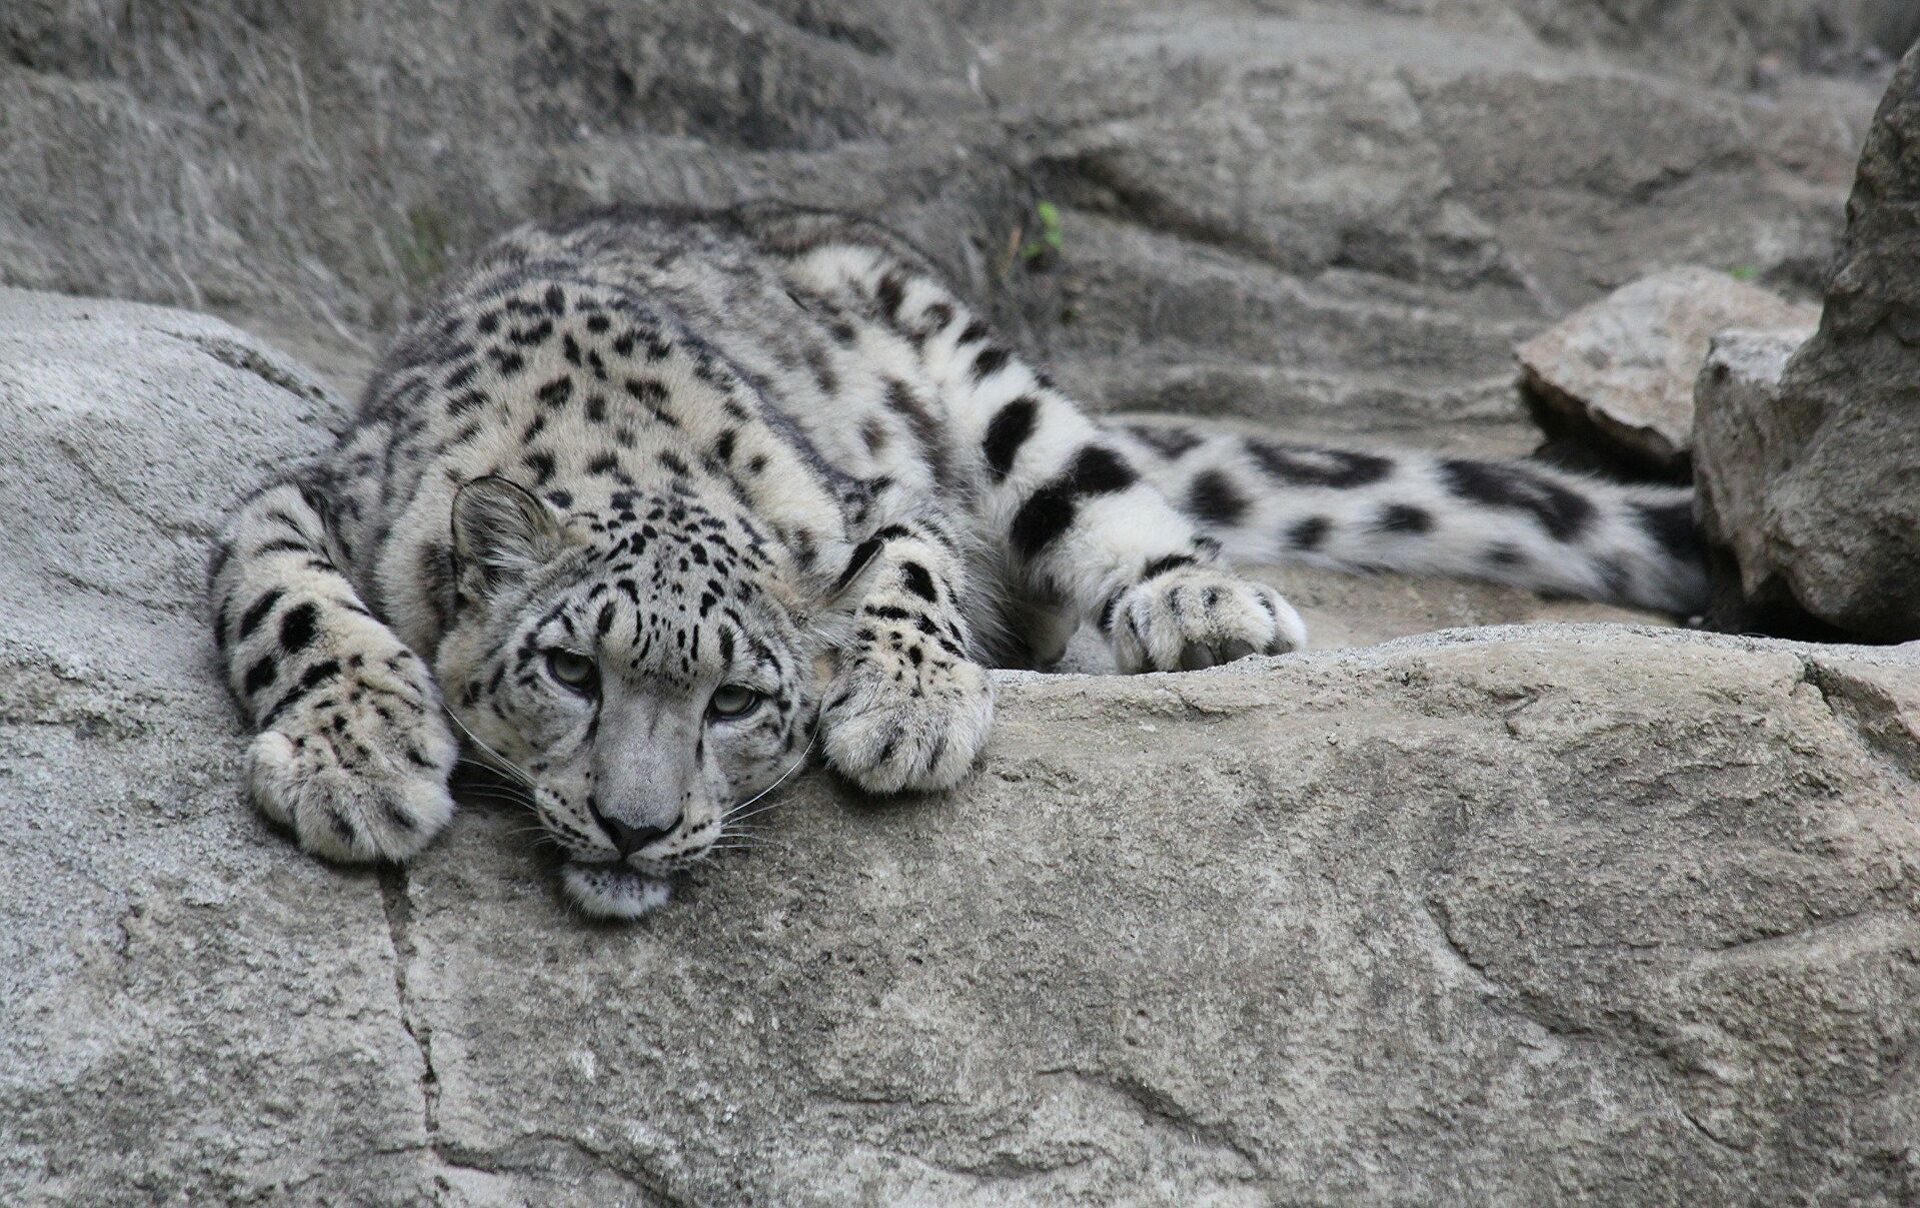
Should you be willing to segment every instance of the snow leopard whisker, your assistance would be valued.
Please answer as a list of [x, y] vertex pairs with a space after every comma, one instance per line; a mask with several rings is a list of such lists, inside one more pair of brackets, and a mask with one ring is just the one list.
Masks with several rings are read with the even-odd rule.
[[554, 837], [542, 827], [530, 827], [507, 831], [506, 838], [515, 842], [528, 842], [530, 846], [536, 848], [544, 846], [558, 848], [558, 844]]
[[456, 762], [456, 767], [481, 772], [481, 778], [463, 782], [462, 787], [495, 792], [510, 792], [531, 798], [531, 790], [529, 786], [502, 774], [490, 762], [462, 755]]
[[729, 816], [729, 823], [742, 822], [759, 817], [787, 803], [787, 799], [780, 799], [748, 812]]
[[735, 843], [719, 842], [708, 849], [709, 852], [727, 850], [761, 850], [771, 848], [776, 848], [780, 850], [791, 850], [790, 845], [775, 840], [758, 840], [760, 841]]
[[[535, 803], [533, 795], [526, 787], [507, 780], [495, 780], [484, 782], [463, 781], [458, 787], [456, 795], [463, 799], [477, 799], [503, 802], [531, 808]], [[492, 771], [487, 765], [475, 761], [461, 760], [462, 763]]]
[[817, 721], [806, 745], [793, 762], [773, 783], [753, 797], [729, 809], [724, 817], [726, 822], [740, 822], [774, 808], [780, 803], [776, 802], [758, 810], [743, 812], [777, 789], [803, 765], [811, 753], [818, 738], [820, 726]]
[[715, 843], [736, 842], [755, 845], [762, 844], [772, 844], [785, 845], [785, 840], [777, 839], [758, 826], [750, 827], [740, 825], [735, 821], [730, 820], [723, 823], [715, 839]]
[[535, 778], [475, 735], [467, 725], [450, 709], [443, 704], [442, 711], [477, 749], [495, 761], [492, 765], [482, 764], [517, 779], [528, 788], [536, 787]]
[[478, 801], [504, 804], [518, 807], [530, 804], [526, 799], [480, 789], [462, 788], [457, 795], [462, 800]]
[[531, 798], [483, 789], [463, 788], [458, 794], [460, 798], [483, 801], [523, 808], [531, 808], [534, 804]]

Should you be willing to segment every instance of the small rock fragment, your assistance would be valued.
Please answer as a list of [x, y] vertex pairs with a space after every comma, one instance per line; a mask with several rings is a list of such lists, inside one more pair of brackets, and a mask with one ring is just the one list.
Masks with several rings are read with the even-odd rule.
[[1811, 333], [1804, 330], [1748, 331], [1732, 330], [1714, 336], [1696, 384], [1694, 441], [1699, 453], [1698, 517], [1710, 543], [1731, 552], [1739, 568], [1741, 592], [1750, 601], [1764, 593], [1771, 573], [1760, 517], [1765, 507], [1765, 482], [1782, 468], [1791, 442], [1779, 429], [1778, 391], [1790, 358]]

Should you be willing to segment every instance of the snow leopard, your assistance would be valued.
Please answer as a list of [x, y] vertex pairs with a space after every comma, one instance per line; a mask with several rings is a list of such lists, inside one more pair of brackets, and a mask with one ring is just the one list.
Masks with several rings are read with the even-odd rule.
[[967, 775], [987, 742], [996, 703], [990, 667], [1047, 667], [1082, 625], [1094, 626], [1122, 672], [1182, 672], [1303, 647], [1303, 622], [1279, 591], [1234, 570], [1249, 559], [1469, 576], [1682, 613], [1700, 607], [1706, 586], [1687, 490], [1593, 480], [1540, 463], [1354, 448], [1088, 414], [993, 329], [912, 243], [868, 218], [764, 204], [717, 213], [615, 208], [511, 231], [455, 271], [395, 336], [335, 449], [250, 496], [223, 530], [209, 570], [210, 608], [226, 678], [253, 732], [246, 769], [256, 806], [310, 852], [337, 862], [407, 861], [453, 817], [450, 772], [465, 757], [509, 778], [559, 852], [563, 894], [588, 916], [632, 920], [664, 904], [675, 876], [721, 847], [745, 809], [813, 757], [872, 794], [949, 789]]

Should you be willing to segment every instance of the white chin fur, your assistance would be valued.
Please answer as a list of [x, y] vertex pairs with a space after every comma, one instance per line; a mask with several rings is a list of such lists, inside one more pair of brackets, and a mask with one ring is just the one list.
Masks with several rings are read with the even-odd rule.
[[635, 920], [665, 905], [670, 897], [669, 882], [650, 879], [621, 866], [569, 864], [562, 870], [562, 882], [567, 895], [583, 912], [596, 918], [630, 921]]

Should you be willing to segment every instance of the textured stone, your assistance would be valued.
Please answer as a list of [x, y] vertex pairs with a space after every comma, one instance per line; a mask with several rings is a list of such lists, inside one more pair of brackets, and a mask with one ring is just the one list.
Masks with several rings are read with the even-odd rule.
[[199, 586], [213, 533], [245, 482], [323, 443], [338, 406], [304, 369], [220, 321], [174, 311], [0, 289], [0, 515], [0, 779], [0, 808], [11, 837], [0, 849], [0, 1036], [0, 1201], [15, 1203], [215, 1202], [282, 1197], [404, 1203], [429, 1187], [418, 1050], [403, 1028], [379, 883], [318, 866], [262, 827], [239, 794], [243, 740], [214, 668]]
[[1837, 238], [1835, 212], [1871, 103], [1872, 87], [1791, 77], [1769, 94], [1645, 72], [1541, 38], [1500, 4], [1206, 6], [1051, 3], [1022, 14], [985, 74], [1048, 194], [1062, 206], [1060, 248], [1031, 258], [1018, 296], [1068, 384], [1104, 406], [1236, 416], [1318, 433], [1402, 433], [1421, 442], [1478, 439], [1491, 452], [1538, 439], [1511, 395], [1513, 345], [1609, 290], [1676, 261], [1752, 270], [1767, 286], [1799, 294], [1816, 287]]
[[[1920, 988], [1908, 774], [1886, 765], [1817, 688], [1820, 665], [1785, 649], [1739, 649], [1604, 630], [1519, 631], [1462, 643], [1303, 659], [1192, 680], [1014, 680], [993, 760], [955, 799], [875, 812], [814, 783], [777, 815], [765, 851], [724, 863], [648, 931], [571, 931], [533, 861], [501, 844], [509, 819], [470, 826], [414, 874], [419, 1018], [454, 1036], [439, 1116], [450, 1143], [476, 1154], [542, 1154], [541, 1135], [589, 1133], [601, 1160], [693, 1202], [836, 1203], [862, 1192], [880, 1202], [1264, 1202], [1338, 1194], [1362, 1200], [1560, 1200], [1902, 1198], [1918, 1102], [1902, 1077]], [[1911, 659], [1885, 673], [1912, 687]]]
[[[1770, 286], [1808, 289], [1831, 257], [1845, 185], [1877, 91], [1870, 83], [1787, 72], [1763, 93], [1745, 81], [1757, 56], [1834, 43], [1787, 0], [1611, 6], [1603, 18], [1571, 0], [1382, 0], [1270, 4], [1181, 0], [957, 0], [914, 6], [876, 0], [662, 1], [638, 9], [583, 0], [417, 0], [378, 7], [203, 3], [134, 10], [111, 4], [15, 0], [0, 13], [0, 282], [177, 304], [221, 313], [296, 349], [321, 369], [366, 355], [424, 282], [496, 230], [528, 217], [608, 201], [709, 206], [768, 196], [868, 210], [903, 228], [1055, 363], [1060, 380], [1098, 406], [1236, 415], [1326, 434], [1377, 433], [1489, 452], [1522, 448], [1534, 433], [1510, 394], [1512, 344], [1613, 287], [1672, 260], [1755, 268]], [[1062, 248], [1033, 259], [1035, 187], [1063, 210]]]
[[1791, 357], [1805, 343], [1807, 332], [1729, 331], [1715, 335], [1696, 384], [1695, 439], [1703, 451], [1696, 511], [1709, 542], [1731, 553], [1744, 598], [1759, 600], [1780, 586], [1771, 579], [1771, 558], [1765, 533], [1755, 519], [1764, 512], [1764, 484], [1781, 470], [1792, 445], [1792, 437], [1778, 430], [1787, 417], [1779, 403], [1780, 383]]
[[739, 12], [700, 0], [624, 6], [581, 0], [419, 0], [376, 8], [219, 2], [134, 9], [90, 0], [62, 5], [35, 0], [0, 10], [0, 141], [11, 167], [0, 187], [0, 280], [15, 285], [170, 302], [311, 327], [350, 345], [376, 343], [418, 288], [491, 235], [528, 217], [610, 202], [710, 206], [769, 196], [881, 213], [920, 240], [964, 280], [981, 280], [973, 239], [1022, 199], [964, 75], [965, 44], [953, 23], [925, 6], [837, 0], [774, 3]]
[[1689, 469], [1694, 419], [1694, 386], [1715, 333], [1729, 329], [1787, 329], [1795, 345], [1809, 336], [1819, 316], [1813, 308], [1786, 303], [1773, 294], [1711, 269], [1688, 265], [1646, 277], [1573, 314], [1517, 348], [1523, 390], [1585, 434], [1644, 467], [1662, 473], [1684, 473]]
[[1553, 627], [1296, 658], [1198, 677], [1088, 680], [1008, 677], [1002, 726], [983, 772], [953, 797], [876, 808], [812, 780], [771, 814], [761, 849], [717, 862], [671, 911], [630, 932], [579, 928], [555, 899], [538, 854], [513, 848], [513, 816], [478, 810], [410, 875], [411, 1019], [432, 1041], [442, 1144], [531, 1191], [596, 1166], [686, 1203], [1247, 1204], [1345, 1198], [1363, 1202], [1898, 1202], [1910, 1194], [1920, 1098], [1908, 1077], [1920, 991], [1912, 711], [1920, 652], [1862, 658], [1615, 629]]
[[1920, 190], [1920, 56], [1910, 52], [1892, 81], [1862, 155], [1848, 214], [1845, 254], [1827, 292], [1819, 330], [1784, 366], [1777, 389], [1707, 390], [1698, 431], [1698, 476], [1710, 501], [1716, 534], [1738, 557], [1741, 580], [1754, 600], [1788, 599], [1818, 620], [1845, 631], [1886, 641], [1920, 637], [1920, 410], [1914, 394], [1920, 371], [1920, 247], [1913, 220]]
[[[1136, 681], [1007, 676], [1001, 727], [980, 774], [952, 797], [877, 805], [804, 777], [763, 821], [762, 846], [716, 859], [668, 912], [631, 930], [585, 926], [561, 907], [527, 819], [474, 795], [451, 835], [408, 874], [329, 870], [259, 824], [240, 790], [241, 735], [213, 671], [198, 584], [211, 529], [245, 488], [326, 442], [380, 332], [424, 281], [500, 225], [599, 200], [708, 205], [766, 196], [867, 209], [905, 228], [1098, 405], [1178, 410], [1471, 451], [1521, 451], [1535, 438], [1509, 390], [1515, 340], [1664, 261], [1750, 266], [1782, 290], [1815, 284], [1877, 87], [1795, 68], [1903, 36], [1884, 0], [1823, 1], [1857, 32], [1812, 23], [1795, 0], [1592, 6], [1572, 0], [1371, 0], [1191, 5], [1170, 0], [768, 0], [764, 3], [415, 0], [388, 6], [15, 1], [0, 8], [0, 281], [218, 310], [303, 356], [323, 379], [222, 323], [166, 310], [0, 292], [0, 811], [13, 825], [0, 865], [0, 1202], [1253, 1204], [1278, 1202], [1910, 1202], [1916, 1199], [1914, 843], [1920, 651], [1801, 647], [1611, 627], [1502, 629]], [[1324, 643], [1362, 642], [1448, 623], [1629, 615], [1485, 588], [1285, 571]], [[1033, 254], [1035, 185], [1064, 211], [1061, 247]]]

